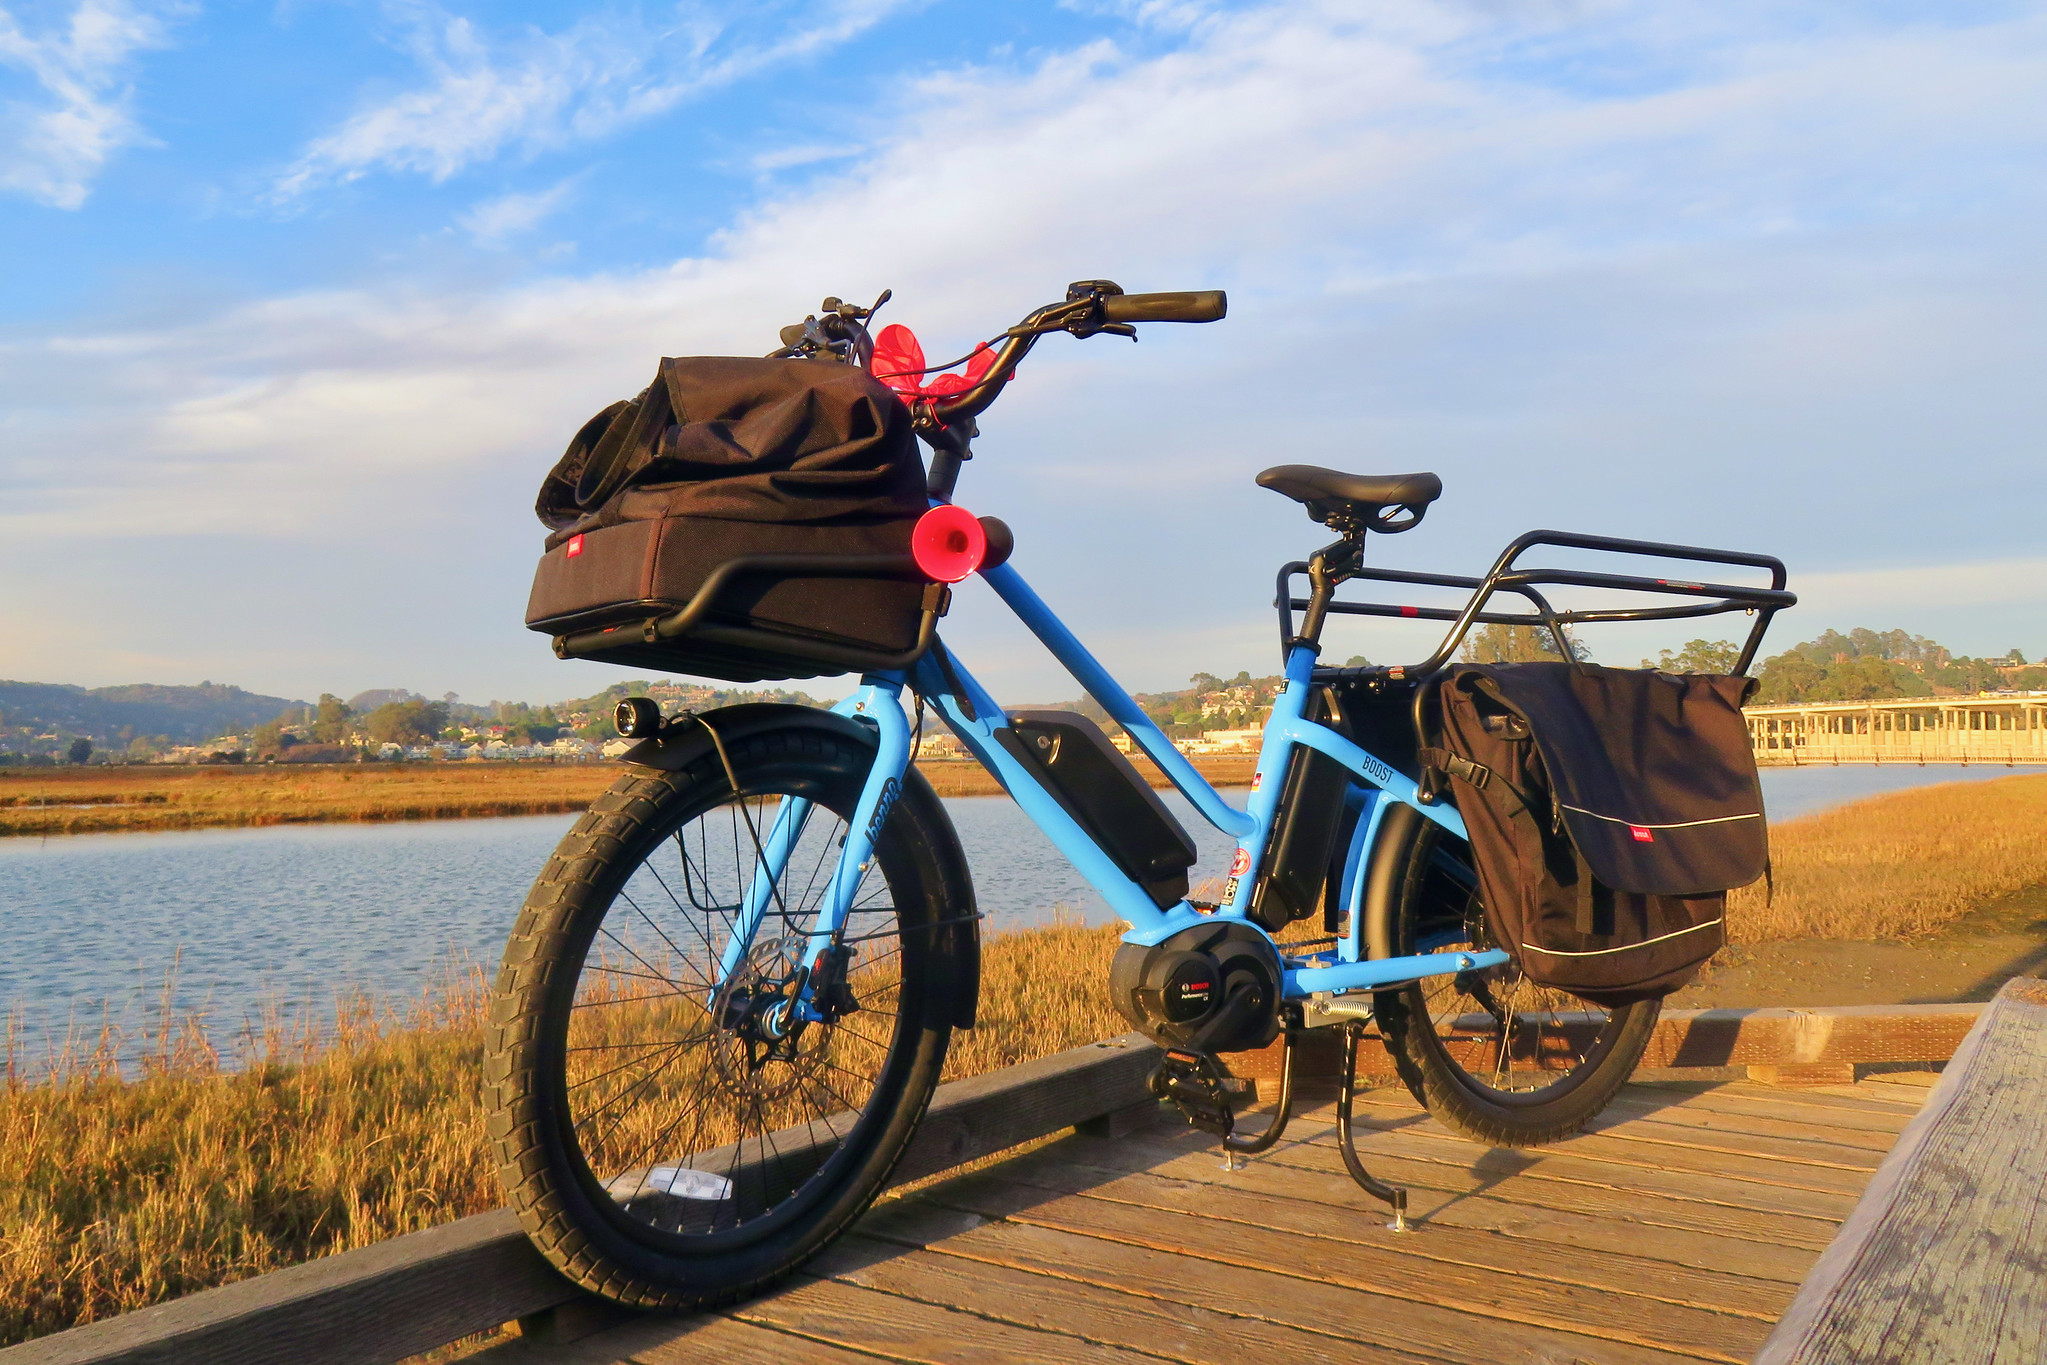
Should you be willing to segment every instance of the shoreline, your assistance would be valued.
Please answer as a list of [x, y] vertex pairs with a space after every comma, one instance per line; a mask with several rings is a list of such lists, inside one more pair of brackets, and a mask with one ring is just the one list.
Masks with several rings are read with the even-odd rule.
[[[580, 763], [466, 761], [459, 763], [388, 763], [237, 765], [138, 765], [0, 769], [0, 838], [103, 833], [144, 833], [334, 823], [386, 823], [572, 813], [587, 809], [624, 771], [617, 761]], [[924, 760], [917, 765], [940, 797], [997, 796], [1004, 788], [973, 759]], [[1255, 767], [1254, 755], [1192, 757], [1197, 772], [1218, 787], [1247, 786]], [[1170, 787], [1164, 775], [1141, 756], [1132, 760], [1153, 788]]]

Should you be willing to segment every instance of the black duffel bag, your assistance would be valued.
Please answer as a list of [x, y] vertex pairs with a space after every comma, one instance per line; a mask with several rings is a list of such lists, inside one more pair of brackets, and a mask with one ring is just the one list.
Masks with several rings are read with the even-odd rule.
[[1532, 980], [1610, 1007], [1682, 988], [1723, 943], [1726, 892], [1767, 875], [1767, 829], [1751, 746], [1740, 707], [1756, 683], [1747, 677], [1684, 675], [1557, 662], [1454, 666], [1437, 682], [1429, 724], [1437, 743], [1420, 751], [1427, 783], [1447, 775], [1471, 839], [1489, 928]]
[[535, 511], [551, 532], [533, 584], [525, 621], [534, 630], [588, 643], [590, 632], [616, 627], [617, 644], [575, 649], [577, 655], [746, 682], [844, 672], [844, 647], [890, 653], [907, 650], [917, 640], [923, 584], [901, 578], [807, 575], [799, 569], [732, 576], [719, 591], [700, 631], [648, 642], [637, 627], [687, 606], [719, 565], [751, 555], [906, 556], [913, 526], [929, 505], [908, 411], [892, 391], [860, 369], [827, 360], [696, 357], [662, 360], [655, 381], [634, 400], [611, 404], [582, 427], [542, 485]]

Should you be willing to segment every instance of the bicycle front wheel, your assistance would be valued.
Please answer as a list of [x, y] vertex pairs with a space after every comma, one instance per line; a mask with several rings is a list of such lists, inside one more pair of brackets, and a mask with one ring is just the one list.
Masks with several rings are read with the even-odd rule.
[[[1438, 1120], [1466, 1137], [1493, 1145], [1530, 1147], [1576, 1133], [1607, 1105], [1632, 1073], [1646, 1049], [1661, 1011], [1658, 999], [1606, 1008], [1531, 981], [1512, 960], [1498, 967], [1431, 978], [1375, 995], [1374, 1010], [1405, 1085]], [[1408, 818], [1391, 823], [1385, 833], [1396, 889], [1396, 953], [1493, 948], [1469, 844], [1404, 806]]]
[[[724, 741], [738, 792], [714, 749], [676, 772], [630, 771], [567, 834], [529, 895], [508, 945], [494, 996], [490, 1056], [491, 1132], [508, 1196], [539, 1248], [574, 1282], [624, 1304], [673, 1309], [703, 1308], [761, 1288], [821, 1249], [873, 1200], [906, 1146], [939, 1078], [951, 1027], [934, 926], [951, 913], [942, 856], [954, 837], [942, 808], [915, 773], [882, 830], [837, 947], [809, 968], [810, 995], [826, 1018], [801, 1023], [791, 1006], [805, 984], [804, 959], [874, 750], [823, 717]], [[746, 925], [750, 889], [759, 920]]]

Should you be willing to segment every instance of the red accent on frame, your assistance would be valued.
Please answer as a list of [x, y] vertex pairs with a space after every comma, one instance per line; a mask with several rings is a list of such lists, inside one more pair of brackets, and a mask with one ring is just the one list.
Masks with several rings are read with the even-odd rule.
[[571, 559], [578, 557], [583, 551], [584, 537], [581, 533], [567, 541], [565, 557]]
[[1632, 837], [1637, 842], [1652, 843], [1656, 840], [1653, 831], [1645, 827], [1630, 825], [1629, 830]]

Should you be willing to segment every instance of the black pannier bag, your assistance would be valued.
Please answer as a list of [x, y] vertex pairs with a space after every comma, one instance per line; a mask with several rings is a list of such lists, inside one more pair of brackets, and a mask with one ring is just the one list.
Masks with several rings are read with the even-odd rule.
[[[638, 626], [686, 606], [718, 565], [745, 556], [772, 554], [839, 556], [908, 555], [912, 528], [929, 504], [908, 411], [894, 393], [863, 370], [833, 361], [699, 357], [662, 360], [655, 381], [634, 400], [611, 404], [582, 427], [542, 485], [535, 512], [550, 530], [525, 614], [528, 627], [560, 637], [618, 626], [618, 645], [577, 649], [577, 655], [740, 681], [809, 677], [846, 669], [808, 651], [812, 643], [893, 653], [910, 649], [918, 637], [924, 583], [900, 578], [751, 574], [734, 578], [719, 592], [702, 632], [648, 644]], [[716, 639], [720, 625], [773, 633], [775, 647], [763, 649], [757, 633], [738, 645]]]
[[1767, 875], [1767, 829], [1753, 755], [1740, 707], [1756, 683], [1747, 677], [1684, 675], [1557, 662], [1454, 666], [1437, 682], [1428, 724], [1439, 744], [1421, 751], [1433, 782], [1446, 772], [1470, 837], [1489, 928], [1532, 980], [1608, 1007], [1665, 995], [1683, 986], [1723, 943], [1726, 892]]

